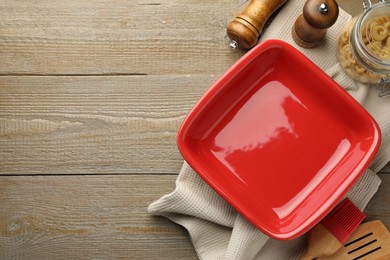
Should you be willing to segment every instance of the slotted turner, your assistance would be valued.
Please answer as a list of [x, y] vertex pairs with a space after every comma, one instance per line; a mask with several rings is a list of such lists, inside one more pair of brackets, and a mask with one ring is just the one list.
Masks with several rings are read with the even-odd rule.
[[370, 259], [381, 260], [390, 259], [390, 234], [386, 227], [381, 221], [377, 220], [361, 224], [350, 237], [346, 244], [333, 254], [328, 256], [315, 258], [313, 259], [318, 260], [324, 260], [328, 259], [337, 260], [356, 260], [360, 259], [365, 260], [372, 260]]

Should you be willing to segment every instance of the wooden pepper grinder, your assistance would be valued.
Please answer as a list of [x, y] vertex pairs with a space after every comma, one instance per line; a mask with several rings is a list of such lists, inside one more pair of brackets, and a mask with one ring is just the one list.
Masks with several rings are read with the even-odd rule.
[[303, 12], [296, 20], [293, 26], [292, 31], [292, 37], [297, 44], [302, 47], [307, 48], [311, 48], [315, 47], [321, 43], [324, 39], [327, 33], [327, 29], [333, 25], [336, 21], [338, 17], [339, 11], [338, 5], [335, 0], [308, 0], [305, 4], [303, 8]]
[[242, 13], [237, 16], [234, 20], [230, 22], [227, 28], [227, 34], [231, 40], [230, 46], [234, 48], [239, 47], [245, 49], [250, 49], [256, 44], [266, 22], [272, 14], [288, 0], [252, 0], [250, 4], [246, 7]]

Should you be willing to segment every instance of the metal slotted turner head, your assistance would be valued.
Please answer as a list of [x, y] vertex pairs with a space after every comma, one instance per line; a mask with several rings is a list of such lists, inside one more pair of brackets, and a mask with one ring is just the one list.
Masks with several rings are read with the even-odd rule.
[[386, 227], [381, 221], [377, 220], [378, 221], [373, 221], [364, 223], [359, 226], [351, 236], [349, 240], [337, 251], [334, 254], [324, 257], [315, 258], [315, 260], [325, 260], [329, 259], [336, 260], [372, 260], [370, 259], [381, 260], [390, 259], [390, 234]]

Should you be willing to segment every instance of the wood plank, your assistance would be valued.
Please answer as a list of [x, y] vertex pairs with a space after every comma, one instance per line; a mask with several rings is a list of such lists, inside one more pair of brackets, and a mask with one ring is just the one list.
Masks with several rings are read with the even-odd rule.
[[365, 221], [376, 220], [382, 220], [390, 231], [390, 174], [383, 173], [378, 175], [381, 178], [382, 182], [381, 186], [380, 186], [378, 191], [372, 199], [371, 199], [364, 212], [367, 216]]
[[[84, 0], [22, 1], [14, 1], [0, 0], [0, 74], [73, 74], [172, 74], [203, 73], [220, 74], [241, 56], [244, 52], [230, 50], [228, 46], [229, 39], [226, 34], [226, 26], [248, 3], [244, 0], [221, 0], [209, 2], [207, 1], [183, 0], [148, 1], [102, 0], [88, 1]], [[348, 0], [342, 0], [340, 6], [353, 13], [357, 13], [361, 6]]]
[[176, 176], [46, 176], [9, 177], [2, 176], [0, 180], [0, 259], [116, 259], [120, 258], [133, 259], [170, 259], [174, 256], [180, 259], [196, 259], [192, 245], [185, 229], [161, 217], [153, 217], [148, 214], [146, 209], [149, 204], [163, 195], [173, 190]]
[[179, 126], [187, 113], [196, 101], [215, 79], [217, 75], [184, 76], [132, 76], [110, 77], [0, 77], [0, 174], [54, 174], [145, 173], [178, 173], [182, 164], [182, 159], [176, 146], [176, 137]]
[[[139, 176], [135, 175], [115, 176], [96, 176], [0, 176], [0, 185], [0, 258], [59, 259], [100, 259], [125, 258], [170, 259], [174, 256], [178, 259], [196, 259], [195, 254], [187, 234], [184, 229], [161, 217], [151, 217], [146, 211], [146, 207], [153, 201], [173, 190], [176, 176]], [[383, 183], [378, 192], [367, 208], [367, 220], [380, 219], [390, 228], [390, 198], [389, 193], [390, 175], [381, 175]]]
[[176, 137], [179, 126], [187, 113], [199, 97], [217, 79], [216, 75], [192, 75], [175, 76], [166, 76], [59, 77], [18, 77], [6, 76], [0, 77], [0, 174], [113, 174], [128, 173], [175, 174], [179, 172], [182, 162], [182, 158], [176, 146]]
[[245, 0], [221, 0], [213, 1], [181, 0], [150, 1], [102, 0], [88, 1], [84, 0], [22, 1], [14, 1], [0, 0], [0, 74], [102, 74], [172, 74], [203, 73], [220, 74], [241, 56], [243, 52], [230, 50], [226, 33], [226, 26], [241, 6], [245, 4]]

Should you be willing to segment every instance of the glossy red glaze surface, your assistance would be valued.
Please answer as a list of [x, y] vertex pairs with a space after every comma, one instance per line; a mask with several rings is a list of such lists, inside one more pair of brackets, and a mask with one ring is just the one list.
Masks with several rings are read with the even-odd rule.
[[320, 221], [342, 198], [367, 167], [378, 149], [380, 142], [380, 132], [375, 120], [349, 94], [319, 68], [291, 45], [278, 40], [269, 40], [252, 49], [237, 62], [215, 82], [194, 107], [183, 122], [178, 135], [178, 146], [184, 158], [199, 175], [239, 212], [266, 234], [277, 239], [292, 239], [302, 234]]

